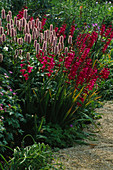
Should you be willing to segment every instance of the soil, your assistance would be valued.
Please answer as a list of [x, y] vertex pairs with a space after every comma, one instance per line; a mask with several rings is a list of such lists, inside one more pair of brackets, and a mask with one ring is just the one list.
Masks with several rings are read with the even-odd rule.
[[63, 164], [63, 169], [66, 170], [113, 170], [113, 101], [109, 101], [105, 103], [104, 104], [102, 108], [100, 108], [96, 109], [96, 112], [102, 114], [102, 118], [95, 121], [98, 127], [99, 128], [95, 128], [94, 125], [89, 125], [87, 129], [84, 130], [86, 131], [91, 132], [95, 135], [92, 139], [88, 140], [87, 138], [88, 145], [77, 145], [73, 147], [67, 149], [63, 149], [59, 150], [57, 154], [55, 152], [55, 156], [56, 156], [58, 160], [56, 161]]

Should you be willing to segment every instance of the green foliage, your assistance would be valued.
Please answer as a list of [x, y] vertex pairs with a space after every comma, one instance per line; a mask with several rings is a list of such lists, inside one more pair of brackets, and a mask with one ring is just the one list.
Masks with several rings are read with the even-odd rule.
[[[0, 162], [1, 169], [10, 169], [8, 170], [17, 169], [21, 170], [24, 169], [28, 170], [30, 169], [34, 170], [36, 169], [43, 170], [41, 169], [50, 170], [48, 169], [52, 168], [57, 170], [58, 169], [53, 166], [56, 165], [52, 163], [53, 158], [53, 154], [51, 148], [50, 149], [49, 145], [45, 145], [44, 143], [36, 143], [33, 138], [34, 144], [30, 146], [24, 147], [24, 146], [20, 148], [18, 147], [15, 148], [13, 153], [13, 157], [8, 161], [6, 160], [4, 156], [0, 154], [1, 157], [4, 161], [5, 162], [3, 166]], [[24, 139], [29, 136], [30, 137], [33, 137], [30, 135], [26, 135], [23, 140], [22, 143], [24, 143]], [[13, 149], [8, 148], [11, 150]]]
[[[23, 131], [20, 126], [20, 122], [24, 122], [24, 119], [21, 113], [21, 109], [19, 104], [18, 103], [18, 98], [15, 92], [12, 90], [11, 85], [12, 84], [10, 75], [11, 73], [4, 72], [5, 70], [0, 68], [0, 80], [1, 84], [0, 89], [0, 116], [1, 120], [0, 127], [0, 145], [6, 145], [13, 146], [14, 144], [14, 136], [20, 134], [22, 134]], [[4, 146], [2, 147], [0, 147], [0, 150], [3, 151], [5, 150]]]
[[8, 3], [8, 0], [0, 0], [0, 10], [1, 12], [2, 8], [6, 9], [6, 11], [10, 10], [11, 6], [11, 5], [12, 4]]
[[25, 3], [29, 10], [30, 17], [32, 15], [34, 17], [43, 17], [44, 15], [45, 13], [46, 15], [47, 10], [50, 9], [51, 9], [51, 2], [50, 4], [51, 0], [36, 0], [38, 1], [34, 0], [27, 0], [26, 3]]
[[44, 141], [46, 142], [44, 143], [48, 143], [51, 147], [60, 148], [65, 148], [73, 146], [76, 143], [80, 143], [80, 142], [82, 143], [83, 142], [84, 144], [83, 139], [84, 139], [88, 136], [84, 134], [80, 129], [80, 128], [75, 125], [71, 125], [66, 127], [65, 129], [61, 128], [62, 127], [57, 124], [49, 124], [44, 127], [43, 125], [42, 127], [41, 134], [46, 137]]
[[25, 0], [18, 0], [14, 1], [16, 0], [11, 0], [11, 11], [14, 13], [20, 10], [21, 10], [25, 3]]
[[110, 69], [110, 73], [108, 79], [104, 81], [103, 79], [103, 81], [99, 83], [99, 93], [102, 97], [101, 100], [112, 100], [113, 98], [113, 64], [112, 49], [109, 55], [108, 53], [108, 55], [103, 57], [104, 58], [99, 61], [104, 65], [105, 64], [107, 64], [109, 69]]
[[52, 153], [49, 146], [44, 144], [45, 143], [40, 144], [40, 143], [36, 144], [31, 145], [33, 146], [28, 146], [25, 148], [20, 148], [18, 147], [14, 149], [14, 157], [9, 161], [8, 166], [7, 168], [7, 164], [6, 167], [7, 169], [9, 166], [11, 170], [13, 167], [13, 169], [17, 168], [21, 170], [22, 169], [38, 169], [36, 168], [40, 169], [44, 168], [46, 169], [48, 168], [49, 170], [49, 164], [51, 163], [52, 159]]

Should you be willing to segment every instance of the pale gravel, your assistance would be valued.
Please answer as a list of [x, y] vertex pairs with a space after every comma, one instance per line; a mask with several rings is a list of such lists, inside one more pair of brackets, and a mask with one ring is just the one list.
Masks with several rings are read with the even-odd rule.
[[[73, 147], [65, 149], [62, 149], [55, 153], [56, 158], [55, 161], [57, 160], [58, 164], [62, 162], [64, 170], [113, 170], [113, 101], [109, 101], [105, 103], [104, 104], [102, 108], [95, 109], [97, 110], [95, 111], [102, 114], [102, 119], [96, 120], [96, 124], [101, 124], [97, 126], [99, 127], [99, 129], [95, 129], [93, 125], [89, 125], [87, 129], [84, 130], [87, 132], [93, 131], [93, 132], [96, 136], [89, 140], [87, 138], [87, 143], [88, 141], [89, 145], [77, 145], [77, 144]], [[59, 167], [57, 166], [56, 166], [57, 168]]]

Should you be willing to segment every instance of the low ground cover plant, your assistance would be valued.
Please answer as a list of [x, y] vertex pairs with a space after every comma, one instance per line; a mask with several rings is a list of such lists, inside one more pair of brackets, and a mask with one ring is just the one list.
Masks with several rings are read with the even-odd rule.
[[17, 97], [15, 92], [12, 90], [10, 82], [10, 76], [7, 76], [13, 72], [9, 71], [10, 72], [9, 74], [5, 72], [6, 73], [2, 73], [3, 70], [0, 70], [0, 80], [1, 84], [0, 89], [0, 122], [0, 151], [2, 152], [7, 149], [3, 146], [6, 145], [7, 145], [11, 147], [14, 146], [14, 138], [19, 134], [21, 134], [22, 136], [23, 131], [20, 126], [20, 122], [24, 122], [25, 121], [23, 116], [22, 113], [20, 106], [18, 103], [18, 97]]
[[[46, 24], [47, 17], [43, 17], [40, 21], [40, 17], [35, 19], [28, 15], [27, 7], [24, 7], [17, 16], [12, 17], [12, 11], [7, 12], [2, 8], [0, 22], [0, 47], [1, 51], [0, 56], [1, 80], [0, 95], [1, 106], [0, 104], [1, 118], [0, 125], [3, 133], [7, 133], [9, 126], [14, 129], [14, 134], [24, 131], [24, 135], [31, 133], [37, 142], [41, 141], [56, 147], [60, 144], [61, 148], [66, 146], [65, 138], [69, 138], [69, 142], [86, 137], [79, 132], [88, 122], [92, 122], [95, 117], [94, 111], [96, 104], [96, 100], [100, 98], [98, 94], [99, 88], [99, 84], [101, 84], [109, 77], [110, 71], [106, 61], [104, 65], [100, 63], [104, 54], [105, 57], [109, 50], [113, 35], [112, 24], [106, 26], [104, 22], [98, 29], [98, 25], [94, 25], [92, 29], [85, 28], [76, 32], [77, 29], [75, 25], [75, 21], [72, 22], [68, 31], [66, 30], [67, 24], [62, 22], [62, 27], [56, 27], [51, 23], [50, 25]], [[44, 128], [42, 128], [44, 118], [46, 123]], [[5, 137], [1, 134], [3, 138], [6, 142], [7, 134]], [[9, 122], [10, 118], [13, 114], [12, 122]], [[12, 133], [10, 139], [13, 140], [13, 135]], [[22, 151], [17, 149], [17, 154]], [[82, 6], [78, 11], [82, 11]], [[7, 142], [2, 144], [6, 146]], [[25, 153], [28, 148], [25, 148]], [[10, 76], [11, 81], [8, 80]], [[17, 131], [15, 129], [18, 125]], [[73, 136], [69, 135], [70, 132]], [[7, 119], [4, 119], [5, 115]]]
[[[25, 169], [30, 169], [34, 170], [37, 169], [41, 170], [42, 169], [46, 169], [48, 170], [52, 168], [53, 169], [59, 169], [54, 167], [57, 164], [57, 167], [59, 166], [60, 169], [62, 169], [62, 165], [63, 164], [53, 163], [51, 162], [54, 160], [52, 151], [49, 145], [45, 145], [44, 143], [38, 143], [38, 144], [33, 140], [34, 142], [35, 143], [30, 146], [24, 147], [24, 145], [20, 148], [17, 146], [14, 150], [14, 152], [11, 148], [7, 148], [10, 149], [13, 153], [13, 157], [8, 161], [2, 156], [4, 155], [0, 155], [5, 161], [5, 163], [3, 166], [0, 162], [0, 166], [2, 170], [7, 169], [11, 170], [12, 169], [20, 169], [18, 170]], [[30, 135], [28, 135], [23, 138], [30, 137]], [[22, 141], [22, 144], [24, 144], [24, 141]]]

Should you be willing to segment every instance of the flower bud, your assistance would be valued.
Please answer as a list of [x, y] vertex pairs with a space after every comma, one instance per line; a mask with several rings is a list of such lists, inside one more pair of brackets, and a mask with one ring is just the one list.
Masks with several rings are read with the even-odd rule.
[[[28, 21], [29, 30], [30, 29], [32, 29], [32, 25], [31, 21]], [[26, 25], [27, 24], [27, 20], [25, 24]], [[24, 25], [24, 27], [25, 27], [25, 26]]]
[[18, 37], [17, 42], [20, 46], [20, 38], [19, 39]]
[[54, 49], [54, 54], [57, 55], [59, 50], [58, 46], [55, 46]]
[[58, 43], [59, 51], [62, 49], [61, 43]]
[[53, 41], [54, 36], [52, 34], [50, 37], [50, 42], [52, 45]]
[[38, 38], [40, 34], [38, 29], [36, 33], [36, 38]]
[[22, 31], [22, 26], [20, 22], [19, 25], [18, 30], [21, 31]]
[[24, 34], [26, 34], [26, 30], [24, 28], [23, 33]]
[[0, 26], [2, 26], [2, 21], [0, 17]]
[[31, 28], [32, 30], [35, 26], [35, 21], [34, 20], [30, 21], [32, 22], [31, 26], [32, 24], [32, 28]]
[[37, 18], [36, 21], [36, 25], [39, 29], [39, 18]]
[[0, 34], [1, 36], [4, 32], [3, 26], [2, 28], [0, 25]]
[[6, 18], [6, 21], [9, 22], [10, 22], [10, 18], [11, 20], [9, 13]]
[[47, 41], [47, 31], [44, 31], [44, 41]]
[[14, 20], [14, 25], [17, 25], [17, 17], [15, 15]]
[[14, 25], [11, 25], [11, 28], [14, 28]]
[[22, 38], [18, 38], [17, 41], [18, 44], [21, 45], [23, 44], [23, 39]]
[[16, 60], [18, 56], [16, 55], [14, 55], [14, 59]]
[[43, 44], [43, 48], [42, 46], [43, 51], [46, 51], [47, 49], [47, 41], [44, 41]]
[[10, 23], [7, 23], [7, 29], [11, 30], [10, 29], [11, 27]]
[[47, 39], [49, 39], [50, 33], [49, 29], [48, 31], [47, 29]]
[[2, 9], [1, 14], [1, 18], [4, 19], [6, 18], [5, 11], [5, 9]]
[[19, 55], [22, 55], [23, 50], [21, 49], [19, 49]]
[[14, 42], [17, 42], [17, 37], [14, 37]]
[[31, 34], [28, 34], [28, 42], [30, 45], [31, 41]]
[[50, 31], [53, 31], [53, 26], [54, 25], [50, 24]]
[[24, 13], [23, 15], [25, 19], [27, 19], [27, 9], [26, 10], [25, 8]]
[[65, 47], [65, 55], [69, 54], [68, 53], [68, 47]]
[[30, 33], [29, 25], [27, 23], [25, 26], [25, 31], [26, 33]]
[[2, 43], [2, 37], [0, 37], [0, 46]]
[[40, 36], [43, 41], [43, 33], [41, 33]]
[[14, 36], [18, 35], [17, 34], [16, 28], [14, 28]]
[[33, 40], [36, 39], [36, 34], [33, 30], [32, 32], [32, 38]]
[[29, 62], [30, 58], [30, 54], [31, 53], [27, 52], [26, 58]]
[[[25, 26], [27, 22], [25, 18], [23, 16], [22, 21], [22, 27], [26, 27]], [[30, 27], [29, 26], [29, 28], [30, 28]]]
[[55, 37], [56, 45], [57, 43], [57, 39], [59, 38]]
[[56, 33], [54, 29], [53, 31], [53, 35], [56, 36]]
[[3, 60], [3, 56], [4, 55], [0, 54], [0, 62], [4, 61]]
[[64, 43], [61, 44], [61, 48], [63, 51], [64, 47]]
[[60, 36], [59, 42], [62, 44], [64, 41], [64, 37], [62, 36]]
[[24, 18], [21, 18], [20, 20], [20, 24], [22, 27], [23, 19]]
[[17, 26], [19, 29], [20, 22], [21, 21], [17, 20]]
[[12, 12], [10, 10], [8, 13], [10, 17], [11, 20], [12, 18]]
[[57, 46], [56, 45], [56, 41], [54, 37], [53, 42], [53, 47]]
[[17, 43], [20, 44], [20, 38], [17, 38]]
[[16, 48], [15, 53], [15, 55], [18, 55], [18, 50]]
[[13, 20], [11, 18], [10, 23], [12, 26], [13, 24]]
[[33, 30], [36, 34], [37, 32], [37, 28], [35, 27], [34, 26]]
[[6, 35], [4, 34], [2, 34], [2, 42], [5, 42], [6, 40]]
[[13, 27], [10, 31], [10, 36], [13, 37], [15, 36], [15, 31]]
[[36, 49], [37, 40], [34, 40], [34, 46]]
[[28, 33], [26, 33], [24, 39], [25, 42], [28, 42]]
[[68, 44], [72, 44], [72, 37], [73, 36], [69, 35], [68, 42]]
[[43, 22], [39, 21], [39, 30], [43, 29], [42, 28], [42, 23]]
[[36, 45], [36, 54], [38, 54], [40, 49], [40, 44], [38, 42]]

